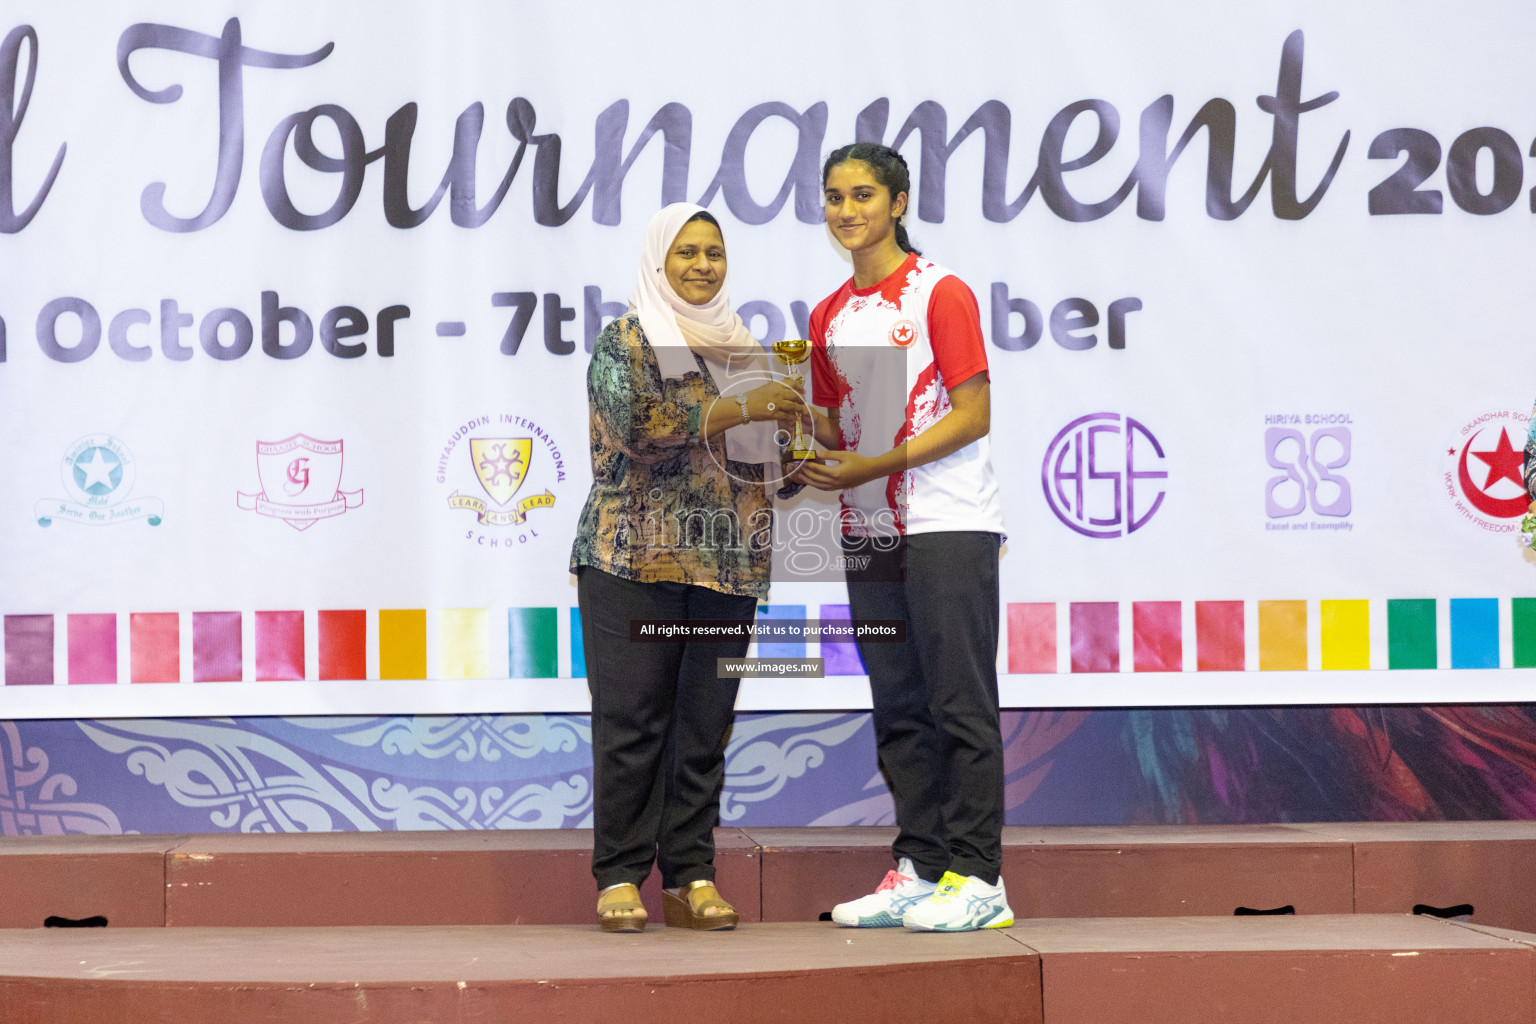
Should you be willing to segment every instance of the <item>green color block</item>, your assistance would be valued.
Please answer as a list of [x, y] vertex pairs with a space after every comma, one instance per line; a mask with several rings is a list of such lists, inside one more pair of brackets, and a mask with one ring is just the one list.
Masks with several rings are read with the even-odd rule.
[[514, 678], [555, 678], [558, 672], [557, 609], [552, 607], [540, 608], [509, 608], [508, 616], [509, 677]]
[[1536, 598], [1512, 598], [1513, 667], [1536, 667]]
[[1436, 601], [1432, 599], [1388, 600], [1389, 669], [1435, 669], [1437, 663]]

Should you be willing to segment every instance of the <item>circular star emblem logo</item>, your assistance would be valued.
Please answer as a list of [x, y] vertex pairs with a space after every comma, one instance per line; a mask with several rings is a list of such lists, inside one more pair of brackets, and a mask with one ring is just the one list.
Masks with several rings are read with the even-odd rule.
[[1513, 532], [1529, 507], [1530, 499], [1525, 488], [1523, 472], [1523, 448], [1528, 426], [1522, 417], [1509, 413], [1479, 416], [1462, 428], [1453, 444], [1445, 450], [1451, 465], [1444, 473], [1446, 489], [1462, 516], [1491, 532]]
[[106, 496], [120, 485], [122, 477], [122, 462], [109, 449], [97, 446], [76, 457], [72, 467], [75, 484], [91, 496]]
[[892, 326], [889, 333], [889, 340], [896, 347], [904, 349], [910, 347], [917, 339], [917, 329], [915, 323], [910, 320], [900, 320]]
[[66, 488], [76, 500], [86, 505], [104, 506], [122, 498], [129, 493], [132, 481], [133, 458], [119, 440], [108, 434], [84, 436], [69, 447], [63, 460], [62, 477]]

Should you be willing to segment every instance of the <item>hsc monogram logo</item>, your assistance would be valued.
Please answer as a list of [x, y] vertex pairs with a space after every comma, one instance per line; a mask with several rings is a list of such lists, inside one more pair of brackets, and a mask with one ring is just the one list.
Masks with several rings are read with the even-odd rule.
[[1082, 535], [1096, 539], [1117, 538], [1140, 530], [1156, 514], [1164, 500], [1168, 473], [1163, 467], [1165, 455], [1162, 446], [1146, 426], [1133, 418], [1109, 411], [1081, 416], [1064, 427], [1051, 441], [1042, 464], [1042, 485], [1049, 507], [1062, 523]]

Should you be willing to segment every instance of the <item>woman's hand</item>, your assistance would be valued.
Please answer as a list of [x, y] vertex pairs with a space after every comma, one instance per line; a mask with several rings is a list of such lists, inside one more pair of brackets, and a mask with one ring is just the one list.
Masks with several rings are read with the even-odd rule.
[[794, 389], [780, 381], [773, 381], [745, 393], [748, 416], [753, 421], [775, 420], [786, 430], [791, 430], [798, 419], [803, 424], [809, 424], [809, 410], [802, 396]]
[[881, 460], [846, 451], [829, 451], [822, 453], [817, 461], [805, 463], [795, 474], [795, 479], [815, 488], [828, 491], [837, 491], [858, 486], [871, 480], [890, 475]]
[[[748, 422], [777, 421], [783, 430], [791, 430], [796, 419], [808, 420], [811, 412], [798, 392], [776, 380], [741, 394], [746, 400]], [[732, 428], [743, 425], [741, 405], [736, 395], [713, 399], [707, 406], [700, 433], [706, 438], [714, 438]]]

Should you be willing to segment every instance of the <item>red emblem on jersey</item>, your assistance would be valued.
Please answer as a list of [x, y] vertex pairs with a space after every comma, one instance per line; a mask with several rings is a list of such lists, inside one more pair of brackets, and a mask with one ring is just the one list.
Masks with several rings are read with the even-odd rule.
[[910, 320], [900, 320], [892, 326], [889, 333], [889, 341], [898, 348], [908, 348], [917, 340], [917, 326]]

